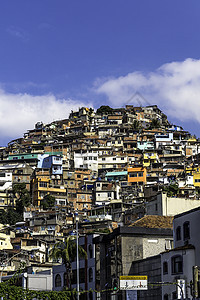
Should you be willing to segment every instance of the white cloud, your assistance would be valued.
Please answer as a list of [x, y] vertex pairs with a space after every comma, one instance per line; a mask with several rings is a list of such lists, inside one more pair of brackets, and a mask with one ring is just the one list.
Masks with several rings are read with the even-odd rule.
[[[0, 89], [0, 138], [2, 141], [6, 140], [8, 141], [23, 136], [23, 134], [26, 130], [34, 128], [34, 124], [39, 121], [41, 121], [44, 123], [49, 123], [55, 120], [63, 119], [68, 118], [69, 114], [72, 110], [76, 110], [80, 107], [85, 106], [92, 106], [92, 104], [87, 104], [77, 100], [67, 99], [58, 99], [53, 95], [51, 94], [39, 96], [35, 96], [28, 94], [10, 94], [5, 92], [4, 90]], [[0, 140], [0, 146], [2, 143]]]
[[18, 27], [13, 26], [9, 26], [11, 27], [7, 28], [7, 32], [11, 35], [18, 39], [25, 41], [28, 41], [29, 37], [28, 33], [23, 29]]
[[[95, 84], [95, 90], [97, 94], [105, 94], [108, 98], [110, 105], [117, 106], [124, 106], [131, 97], [136, 93], [139, 93], [152, 104], [156, 104], [170, 117], [175, 117], [181, 121], [194, 120], [200, 123], [200, 60], [196, 60], [188, 58], [185, 61], [168, 63], [163, 65], [158, 69], [153, 72], [146, 73], [138, 72], [129, 73], [128, 75], [115, 78], [109, 78], [103, 82], [97, 81]], [[139, 105], [136, 100], [135, 104], [134, 102], [138, 97], [132, 98], [132, 104]], [[147, 103], [143, 102], [142, 105], [148, 105]]]

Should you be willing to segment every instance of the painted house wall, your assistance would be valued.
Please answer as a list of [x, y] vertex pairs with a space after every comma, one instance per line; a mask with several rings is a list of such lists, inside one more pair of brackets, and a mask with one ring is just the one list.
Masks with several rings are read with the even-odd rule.
[[[196, 209], [192, 210], [187, 213], [180, 214], [180, 215], [175, 217], [174, 222], [174, 245], [175, 247], [179, 247], [183, 246], [187, 243], [195, 246], [195, 264], [199, 266], [200, 266], [200, 255], [199, 257], [200, 249], [199, 229], [200, 225], [200, 211], [197, 207]], [[190, 237], [186, 239], [184, 239], [183, 228], [185, 222], [189, 222], [189, 225]], [[176, 231], [178, 226], [180, 226], [181, 230], [181, 239], [179, 240], [176, 239]]]
[[128, 171], [128, 182], [131, 183], [146, 183], [146, 168], [140, 167], [132, 167], [127, 169]]
[[[195, 264], [195, 256], [194, 249], [187, 249], [183, 250], [179, 250], [161, 253], [161, 270], [162, 282], [176, 282], [178, 278], [179, 279], [183, 279], [185, 280], [188, 287], [187, 288], [187, 292], [188, 298], [186, 299], [193, 299], [191, 293], [189, 286], [190, 281], [193, 280], [193, 273], [192, 268]], [[182, 257], [183, 261], [183, 272], [182, 272], [178, 274], [173, 274], [172, 271], [172, 258], [179, 255]], [[164, 295], [168, 295], [168, 299], [173, 299], [172, 293], [175, 293], [177, 290], [177, 286], [172, 284], [168, 285], [163, 285], [162, 290], [162, 299], [164, 299]], [[165, 274], [163, 271], [163, 263], [167, 263], [168, 267], [168, 272]]]
[[196, 200], [187, 198], [181, 198], [169, 197], [164, 193], [160, 194], [158, 194], [156, 199], [148, 202], [147, 204], [146, 202], [146, 213], [149, 215], [156, 215], [169, 216], [173, 216], [178, 214], [182, 212], [188, 211], [192, 209], [200, 206], [200, 200]]

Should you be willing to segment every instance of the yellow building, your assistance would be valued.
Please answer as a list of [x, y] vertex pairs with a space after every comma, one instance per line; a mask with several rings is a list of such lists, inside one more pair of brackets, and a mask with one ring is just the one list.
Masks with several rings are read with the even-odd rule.
[[195, 187], [200, 187], [200, 172], [197, 172], [193, 173], [193, 183]]
[[194, 175], [194, 174], [199, 172], [200, 168], [199, 166], [195, 167], [191, 166], [193, 167], [187, 167], [186, 170], [186, 174], [190, 175]]
[[57, 199], [66, 199], [66, 189], [62, 186], [58, 184], [59, 185], [54, 185], [50, 179], [51, 178], [45, 177], [37, 177], [39, 178], [34, 178], [32, 182], [33, 194], [33, 204], [39, 207], [42, 200], [45, 196], [49, 194]]
[[13, 247], [10, 240], [11, 236], [10, 235], [6, 235], [5, 233], [0, 232], [0, 250], [11, 249], [13, 249]]
[[194, 176], [193, 177], [193, 183], [194, 187], [200, 187], [200, 167], [198, 166], [196, 167], [190, 167], [186, 168], [186, 174]]
[[158, 159], [158, 156], [156, 152], [146, 152], [145, 154], [144, 152], [143, 159], [143, 166], [146, 167], [150, 166], [152, 162], [153, 163], [156, 163]]

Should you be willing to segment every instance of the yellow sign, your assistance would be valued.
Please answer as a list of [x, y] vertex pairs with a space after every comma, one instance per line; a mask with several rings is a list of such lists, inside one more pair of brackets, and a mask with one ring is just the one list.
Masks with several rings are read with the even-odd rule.
[[120, 276], [120, 280], [147, 280], [147, 276]]
[[135, 276], [120, 276], [120, 290], [147, 290], [148, 288], [147, 276], [141, 276], [137, 275]]

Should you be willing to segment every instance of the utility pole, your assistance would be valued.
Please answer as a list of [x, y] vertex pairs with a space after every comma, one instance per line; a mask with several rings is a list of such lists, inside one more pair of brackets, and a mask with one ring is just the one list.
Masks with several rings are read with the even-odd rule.
[[76, 247], [77, 253], [76, 257], [77, 265], [77, 300], [79, 300], [79, 254], [78, 250], [79, 246], [79, 241], [78, 226], [78, 213], [76, 216]]

